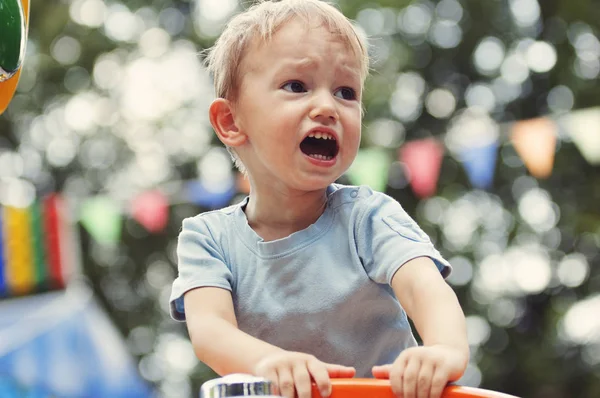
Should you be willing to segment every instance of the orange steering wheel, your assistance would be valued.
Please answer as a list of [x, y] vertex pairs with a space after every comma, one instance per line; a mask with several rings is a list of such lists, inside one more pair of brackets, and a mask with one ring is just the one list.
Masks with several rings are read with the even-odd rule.
[[[332, 393], [330, 398], [396, 398], [391, 389], [389, 380], [351, 378], [353, 379], [331, 379], [332, 387]], [[478, 388], [451, 385], [446, 387], [441, 398], [516, 398], [518, 397], [506, 394]], [[321, 398], [318, 388], [313, 383], [312, 397], [316, 397]]]

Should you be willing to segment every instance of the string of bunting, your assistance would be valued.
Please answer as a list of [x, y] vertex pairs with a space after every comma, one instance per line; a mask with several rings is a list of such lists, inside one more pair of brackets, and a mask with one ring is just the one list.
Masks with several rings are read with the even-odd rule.
[[[347, 174], [350, 183], [358, 185], [364, 184], [382, 192], [388, 185], [390, 165], [395, 162], [402, 163], [407, 182], [417, 197], [426, 198], [436, 194], [438, 178], [444, 154], [448, 151], [462, 164], [472, 186], [478, 189], [489, 189], [493, 182], [498, 150], [502, 140], [511, 143], [532, 176], [542, 179], [551, 175], [558, 138], [572, 140], [589, 164], [600, 165], [600, 107], [571, 112], [558, 118], [544, 117], [516, 122], [509, 125], [499, 126], [481, 114], [465, 114], [459, 122], [449, 128], [443, 139], [431, 138], [408, 141], [398, 148], [396, 160], [385, 148], [366, 148], [361, 150]], [[53, 217], [52, 203], [61, 200], [57, 195], [36, 203], [28, 209], [22, 210], [4, 207], [0, 215], [1, 234], [0, 241], [5, 243], [0, 247], [0, 294], [15, 294], [46, 286], [62, 286], [65, 282], [66, 265], [60, 256], [65, 250], [62, 246], [73, 244], [56, 232], [61, 216]], [[192, 203], [209, 209], [227, 206], [236, 194], [249, 192], [248, 181], [239, 174], [216, 184], [199, 179], [181, 183], [176, 190], [156, 188], [136, 195], [126, 207], [106, 196], [96, 196], [83, 199], [75, 217], [98, 244], [113, 245], [120, 241], [124, 213], [135, 220], [150, 233], [159, 233], [165, 230], [169, 216], [169, 206], [178, 203]]]
[[[435, 195], [442, 159], [447, 149], [462, 165], [472, 186], [478, 189], [489, 189], [493, 183], [499, 147], [503, 138], [511, 144], [531, 175], [540, 179], [548, 178], [552, 172], [558, 137], [572, 141], [580, 151], [583, 157], [592, 165], [600, 165], [600, 107], [575, 111], [556, 118], [546, 116], [516, 122], [502, 126], [495, 124], [487, 115], [467, 111], [450, 127], [443, 140], [436, 138], [429, 138], [405, 142], [398, 150], [398, 161], [402, 163], [408, 181], [415, 195], [420, 198], [425, 198]], [[355, 162], [348, 172], [348, 176], [353, 184], [366, 184], [377, 190], [384, 190], [388, 181], [388, 170], [392, 161], [384, 150], [371, 148], [360, 151]]]
[[[107, 196], [99, 195], [83, 199], [74, 211], [60, 195], [52, 194], [39, 199], [26, 208], [0, 206], [0, 298], [17, 296], [64, 288], [72, 276], [79, 273], [79, 244], [74, 223], [79, 222], [99, 245], [114, 245], [120, 241], [124, 214], [134, 219], [150, 233], [162, 233], [169, 222], [169, 206], [179, 203], [190, 203], [210, 209], [228, 205], [237, 193], [249, 193], [248, 180], [239, 173], [225, 181], [214, 182], [199, 179], [147, 191], [135, 196], [128, 205], [124, 206]], [[406, 180], [417, 197], [426, 198], [435, 195], [443, 157], [447, 150], [462, 164], [472, 186], [478, 189], [489, 189], [493, 182], [497, 156], [502, 137], [511, 144], [532, 176], [542, 179], [551, 176], [558, 138], [571, 140], [590, 164], [600, 166], [600, 107], [571, 112], [558, 118], [543, 117], [516, 122], [509, 125], [499, 126], [486, 116], [466, 113], [455, 125], [451, 125], [443, 139], [431, 138], [407, 141], [398, 148], [396, 160], [385, 148], [367, 148], [360, 150], [354, 163], [347, 173], [350, 183], [358, 185], [370, 185], [374, 190], [384, 191], [389, 181], [390, 165], [395, 162], [403, 165]]]
[[[501, 141], [512, 143], [515, 150], [532, 176], [542, 179], [551, 175], [559, 132], [563, 134], [562, 139], [572, 140], [586, 160], [593, 165], [600, 165], [600, 107], [575, 111], [557, 118], [544, 117], [498, 126], [487, 115], [467, 113], [454, 125], [450, 127], [443, 140], [438, 138], [430, 138], [407, 141], [397, 150], [397, 159], [393, 159], [388, 150], [381, 148], [367, 148], [360, 150], [354, 163], [346, 174], [352, 184], [360, 185], [364, 184], [380, 191], [385, 190], [391, 163], [395, 161], [402, 163], [407, 180], [415, 195], [420, 198], [426, 198], [436, 194], [438, 178], [444, 154], [448, 151], [462, 164], [472, 186], [477, 189], [489, 189], [493, 182], [497, 156]], [[215, 185], [201, 179], [184, 182], [182, 191], [172, 195], [158, 189], [142, 193], [132, 199], [128, 209], [123, 209], [108, 197], [100, 196], [87, 199], [81, 208], [79, 220], [95, 240], [104, 244], [115, 244], [120, 238], [123, 213], [127, 213], [152, 234], [163, 231], [168, 221], [168, 207], [176, 203], [191, 203], [211, 209], [228, 205], [236, 193], [249, 193], [248, 180], [239, 175]]]

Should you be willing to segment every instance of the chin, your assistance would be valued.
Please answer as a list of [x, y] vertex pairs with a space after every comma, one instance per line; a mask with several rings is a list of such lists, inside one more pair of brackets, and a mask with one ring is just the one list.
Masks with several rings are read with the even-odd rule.
[[310, 177], [302, 181], [298, 181], [298, 183], [294, 184], [298, 190], [306, 191], [306, 192], [322, 190], [326, 189], [326, 188], [337, 180], [337, 178], [328, 177], [316, 178], [314, 177], [310, 178]]

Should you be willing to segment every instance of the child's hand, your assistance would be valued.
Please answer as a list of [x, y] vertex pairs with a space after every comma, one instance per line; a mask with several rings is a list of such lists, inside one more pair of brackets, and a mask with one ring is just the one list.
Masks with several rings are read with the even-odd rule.
[[392, 389], [397, 397], [408, 398], [439, 398], [448, 382], [456, 380], [461, 376], [465, 369], [468, 358], [458, 350], [448, 346], [436, 345], [434, 346], [423, 346], [410, 348], [403, 351], [393, 364], [373, 367], [372, 372], [375, 377], [381, 379], [389, 378]]
[[257, 364], [254, 373], [255, 375], [265, 377], [274, 383], [276, 391], [279, 395], [288, 398], [311, 398], [311, 384], [313, 380], [324, 398], [331, 394], [331, 387], [330, 378], [340, 378], [353, 377], [355, 373], [355, 368], [322, 362], [312, 355], [297, 352], [283, 351], [266, 357]]

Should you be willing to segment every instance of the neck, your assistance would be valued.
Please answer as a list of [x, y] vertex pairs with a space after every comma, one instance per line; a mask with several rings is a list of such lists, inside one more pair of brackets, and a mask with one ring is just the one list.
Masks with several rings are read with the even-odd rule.
[[323, 214], [326, 204], [326, 189], [306, 192], [306, 191], [275, 190], [268, 186], [268, 190], [252, 184], [252, 188], [249, 201], [245, 211], [248, 223], [253, 230], [266, 241], [279, 239], [306, 228], [315, 222]]

